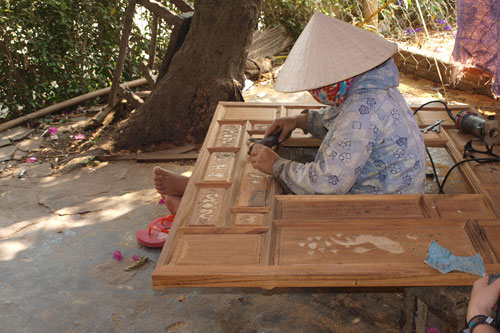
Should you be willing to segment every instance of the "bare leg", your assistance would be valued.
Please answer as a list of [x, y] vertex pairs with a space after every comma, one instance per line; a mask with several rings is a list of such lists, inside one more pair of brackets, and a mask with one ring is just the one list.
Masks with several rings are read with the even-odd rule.
[[182, 197], [189, 181], [189, 177], [182, 176], [171, 172], [159, 167], [154, 167], [154, 181], [155, 187], [159, 193], [163, 196], [177, 196]]
[[182, 197], [180, 196], [168, 196], [168, 195], [164, 197], [165, 203], [171, 214], [175, 215], [176, 214], [180, 204]]

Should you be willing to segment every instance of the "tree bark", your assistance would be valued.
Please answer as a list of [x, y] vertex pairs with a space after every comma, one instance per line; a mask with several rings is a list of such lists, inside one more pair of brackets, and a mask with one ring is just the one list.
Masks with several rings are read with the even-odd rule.
[[242, 101], [240, 90], [244, 80], [245, 61], [260, 11], [261, 0], [234, 1], [214, 0], [196, 0], [195, 11], [189, 31], [183, 44], [173, 57], [166, 74], [156, 85], [151, 94], [142, 107], [132, 114], [128, 120], [120, 126], [116, 139], [116, 148], [131, 148], [158, 142], [172, 142], [177, 144], [185, 142], [199, 143], [203, 141], [216, 108], [219, 101]]

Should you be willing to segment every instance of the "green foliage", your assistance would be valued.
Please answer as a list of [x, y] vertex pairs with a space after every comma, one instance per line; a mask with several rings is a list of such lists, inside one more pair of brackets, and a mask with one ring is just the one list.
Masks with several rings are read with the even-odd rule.
[[[0, 83], [0, 118], [13, 118], [109, 85], [113, 74], [118, 54], [125, 8], [129, 2], [125, 0], [0, 0]], [[134, 25], [129, 44], [129, 51], [122, 77], [124, 82], [141, 76], [139, 68], [140, 62], [148, 58], [150, 27], [145, 28], [146, 34], [142, 34], [138, 26]], [[168, 38], [168, 31], [163, 25], [160, 29], [158, 53], [164, 52]], [[149, 20], [148, 13], [142, 13], [142, 19]], [[136, 21], [139, 15], [136, 10]]]
[[[338, 18], [344, 21], [355, 24], [363, 21], [363, 1], [347, 0], [263, 0], [261, 22], [265, 26], [273, 26], [279, 23], [288, 28], [297, 38], [315, 11], [319, 11]], [[416, 0], [397, 0], [379, 13], [378, 18], [378, 32], [390, 37], [407, 36], [407, 29], [418, 29], [422, 24], [419, 13]], [[425, 21], [429, 28], [440, 29], [445, 28], [447, 23], [452, 23], [456, 21], [455, 0], [418, 0]], [[379, 8], [389, 0], [377, 0]], [[441, 21], [446, 20], [445, 26], [435, 20]], [[364, 27], [371, 30], [376, 28], [365, 25]]]

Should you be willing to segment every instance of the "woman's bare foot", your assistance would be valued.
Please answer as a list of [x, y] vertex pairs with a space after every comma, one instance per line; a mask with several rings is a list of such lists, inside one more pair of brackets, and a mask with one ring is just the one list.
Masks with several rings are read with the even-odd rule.
[[187, 186], [188, 180], [189, 182], [189, 177], [182, 176], [171, 172], [159, 167], [154, 167], [154, 181], [155, 187], [159, 193], [163, 196], [182, 196]]
[[182, 197], [178, 196], [168, 196], [168, 195], [164, 197], [164, 200], [167, 207], [171, 214], [175, 215], [176, 214], [180, 204]]

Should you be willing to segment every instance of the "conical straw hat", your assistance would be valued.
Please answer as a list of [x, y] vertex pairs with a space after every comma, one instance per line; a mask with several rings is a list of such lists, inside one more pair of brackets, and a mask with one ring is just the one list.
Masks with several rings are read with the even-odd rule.
[[391, 57], [397, 50], [397, 44], [388, 41], [374, 33], [370, 32], [329, 16], [316, 12], [312, 17], [295, 43], [279, 73], [275, 86], [275, 91], [286, 92], [294, 92], [314, 89], [326, 86], [352, 77], [367, 71], [375, 67]]

